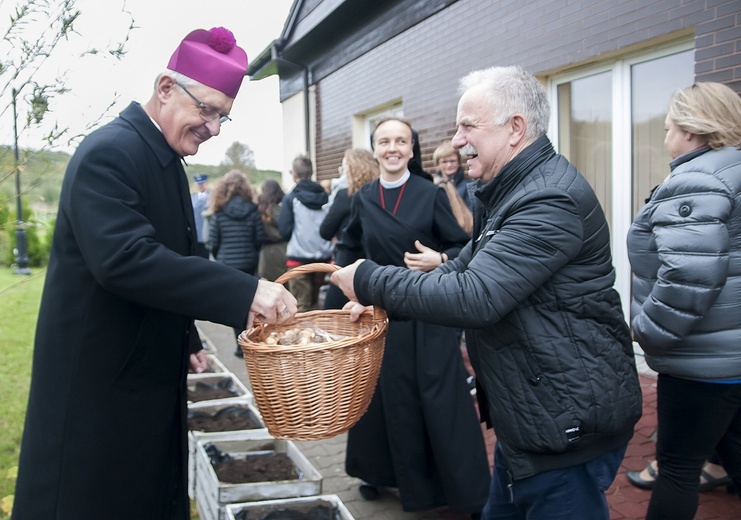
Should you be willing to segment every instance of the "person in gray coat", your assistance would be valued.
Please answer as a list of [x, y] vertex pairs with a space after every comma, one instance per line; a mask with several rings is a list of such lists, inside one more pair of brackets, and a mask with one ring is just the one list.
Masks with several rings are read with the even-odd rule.
[[[286, 254], [286, 267], [290, 269], [310, 263], [328, 263], [331, 259], [332, 243], [320, 236], [319, 229], [328, 209], [324, 207], [328, 200], [328, 194], [320, 184], [311, 180], [313, 173], [313, 166], [310, 158], [305, 155], [299, 155], [293, 160], [291, 173], [296, 184], [292, 191], [285, 196], [282, 203], [279, 216], [278, 227], [283, 239], [287, 241]], [[300, 275], [288, 281], [288, 288], [297, 298], [299, 313], [320, 308], [319, 294], [325, 278], [324, 272], [313, 272]]]
[[630, 335], [614, 285], [608, 225], [594, 191], [571, 163], [556, 152], [546, 136], [549, 108], [545, 90], [534, 76], [515, 65], [475, 71], [462, 79], [453, 146], [468, 158], [469, 175], [477, 181], [473, 238], [456, 258], [427, 273], [362, 260], [333, 274], [331, 279], [352, 300], [385, 308], [390, 317], [415, 319], [466, 329], [466, 343], [477, 380], [479, 406], [483, 418], [494, 428], [497, 438], [491, 489], [481, 518], [606, 519], [610, 517], [604, 492], [613, 481], [643, 408]]
[[649, 519], [668, 518], [679, 520], [693, 518], [698, 504], [698, 485], [705, 460], [716, 449], [737, 489], [741, 490], [741, 98], [729, 88], [719, 83], [697, 83], [678, 92], [672, 97], [665, 123], [666, 133], [665, 144], [672, 159], [670, 176], [652, 192], [651, 197], [635, 218], [627, 239], [633, 277], [631, 310], [633, 335], [645, 352], [648, 365], [658, 372], [657, 395], [658, 426], [657, 457], [659, 470], [647, 515]]

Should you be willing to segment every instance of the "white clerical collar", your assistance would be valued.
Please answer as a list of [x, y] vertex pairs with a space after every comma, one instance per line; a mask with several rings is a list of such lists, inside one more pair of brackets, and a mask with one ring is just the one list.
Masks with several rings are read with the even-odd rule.
[[162, 133], [163, 133], [161, 128], [159, 124], [150, 116], [149, 117], [151, 121], [158, 130]]
[[399, 179], [392, 181], [385, 180], [382, 176], [379, 178], [381, 186], [386, 189], [392, 189], [397, 188], [405, 184], [410, 177], [410, 173], [408, 168], [403, 175]]

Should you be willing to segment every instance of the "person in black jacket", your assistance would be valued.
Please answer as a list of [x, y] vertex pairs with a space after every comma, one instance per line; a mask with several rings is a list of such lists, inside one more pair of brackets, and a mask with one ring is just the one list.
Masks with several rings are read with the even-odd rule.
[[[245, 174], [237, 170], [232, 170], [223, 176], [218, 182], [212, 194], [209, 206], [210, 219], [208, 228], [209, 232], [207, 246], [215, 260], [220, 263], [254, 276], [257, 272], [261, 247], [265, 240], [265, 234], [262, 218], [253, 199], [253, 191]], [[234, 356], [242, 357], [241, 349], [238, 344]], [[236, 339], [242, 331], [243, 327], [234, 328]]]
[[[466, 329], [466, 343], [476, 376], [481, 416], [496, 432], [495, 460], [490, 495], [481, 518], [609, 519], [609, 512], [604, 492], [614, 479], [643, 408], [630, 335], [614, 285], [608, 225], [593, 189], [569, 161], [555, 152], [546, 135], [550, 110], [544, 89], [533, 75], [517, 66], [476, 70], [462, 79], [454, 146], [468, 158], [469, 175], [480, 183], [476, 198], [473, 238], [453, 260], [427, 273], [360, 260], [330, 277], [351, 300], [383, 307], [394, 319], [415, 319]], [[364, 308], [355, 304], [354, 314]]]
[[258, 263], [258, 274], [261, 278], [274, 281], [280, 277], [286, 270], [286, 247], [287, 243], [282, 237], [278, 228], [278, 223], [282, 201], [285, 195], [281, 186], [276, 180], [268, 179], [263, 182], [261, 192], [257, 199], [258, 209], [261, 215], [265, 232], [265, 241], [260, 252], [260, 259]]
[[445, 140], [433, 151], [433, 161], [439, 170], [434, 175], [434, 181], [438, 184], [442, 182], [448, 182], [452, 183], [458, 194], [469, 209], [473, 206], [469, 199], [468, 185], [473, 181], [466, 176], [461, 163], [461, 156], [459, 151], [454, 148], [450, 140]]
[[[342, 164], [339, 169], [341, 174], [345, 176], [347, 187], [338, 189], [319, 230], [321, 237], [327, 240], [335, 240], [333, 260], [336, 265], [346, 266], [357, 260], [357, 255], [350, 250], [343, 241], [341, 232], [349, 220], [351, 208], [352, 197], [361, 187], [379, 176], [379, 167], [371, 152], [364, 149], [347, 149], [343, 157]], [[324, 309], [340, 309], [349, 301], [335, 285], [329, 285], [324, 304]]]
[[195, 330], [194, 319], [211, 321], [233, 327], [245, 326], [258, 313], [269, 323], [286, 322], [296, 311], [296, 300], [282, 285], [262, 280], [197, 255], [196, 227], [182, 157], [195, 154], [203, 142], [218, 134], [229, 113], [246, 72], [247, 57], [228, 29], [194, 30], [180, 44], [153, 84], [152, 95], [145, 104], [131, 103], [118, 118], [90, 134], [71, 157], [64, 178], [36, 332], [29, 401], [23, 435], [12, 517], [16, 519], [66, 518], [79, 520], [188, 519], [190, 507], [187, 491], [187, 369], [204, 370], [206, 353], [188, 350]]
[[260, 249], [265, 239], [261, 216], [256, 205], [253, 201], [253, 192], [245, 174], [239, 171], [233, 170], [224, 175], [219, 181], [213, 192], [210, 208], [210, 218], [208, 246], [216, 261], [252, 275], [256, 275]]

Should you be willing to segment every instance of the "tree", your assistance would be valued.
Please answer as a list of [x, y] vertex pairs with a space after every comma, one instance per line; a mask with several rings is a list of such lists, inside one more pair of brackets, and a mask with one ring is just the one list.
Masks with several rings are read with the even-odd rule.
[[[24, 137], [23, 142], [33, 147], [20, 151], [12, 169], [0, 171], [0, 184], [20, 180], [22, 170], [39, 154], [57, 146], [68, 145], [81, 137], [81, 133], [70, 131], [71, 125], [49, 118], [55, 106], [61, 106], [64, 96], [71, 91], [66, 85], [66, 72], [55, 73], [50, 58], [59, 55], [71, 58], [65, 61], [74, 63], [82, 59], [120, 59], [126, 54], [125, 45], [134, 26], [130, 12], [122, 11], [128, 20], [128, 26], [121, 40], [96, 46], [93, 38], [84, 38], [76, 29], [76, 23], [83, 17], [74, 0], [17, 0], [10, 2], [0, 0], [0, 100], [13, 99], [10, 103], [0, 103], [0, 128], [13, 130], [12, 136], [2, 135], [2, 139], [16, 139], [13, 147], [0, 147], [0, 163], [11, 163], [8, 155], [17, 149], [19, 137]], [[46, 174], [42, 172], [41, 179], [33, 184], [18, 182], [14, 199], [24, 198], [33, 190], [41, 190]], [[116, 100], [111, 98], [109, 106], [86, 129], [95, 126]], [[74, 71], [74, 64], [66, 68]]]
[[249, 175], [256, 170], [256, 167], [254, 157], [254, 153], [248, 145], [238, 142], [233, 142], [225, 152], [225, 160], [220, 163], [230, 169], [237, 169]]
[[[119, 60], [126, 54], [125, 47], [130, 32], [134, 27], [133, 19], [127, 12], [130, 22], [121, 42], [106, 43], [103, 47], [97, 47], [76, 31], [75, 24], [84, 16], [76, 5], [76, 0], [17, 0], [8, 18], [0, 18], [0, 73], [0, 98], [6, 99], [13, 87], [19, 94], [19, 114], [25, 114], [19, 127], [19, 134], [33, 127], [38, 127], [69, 90], [65, 87], [66, 76], [51, 77], [50, 58], [57, 53], [69, 50], [77, 45], [85, 45], [79, 53], [78, 59], [109, 58]], [[67, 134], [68, 128], [55, 121], [42, 137], [43, 145], [53, 147]], [[8, 120], [9, 105], [3, 105], [0, 109], [0, 120]], [[80, 136], [66, 136], [70, 141]]]

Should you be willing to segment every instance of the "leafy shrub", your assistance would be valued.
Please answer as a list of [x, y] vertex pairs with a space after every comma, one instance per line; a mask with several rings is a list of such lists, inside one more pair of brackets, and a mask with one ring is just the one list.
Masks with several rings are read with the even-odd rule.
[[[41, 239], [39, 232], [42, 231], [45, 239], [48, 233], [45, 225], [34, 218], [33, 213], [23, 198], [22, 200], [22, 214], [24, 221], [24, 227], [26, 236], [28, 260], [28, 267], [40, 267], [46, 265], [49, 256], [50, 246], [50, 241]], [[7, 250], [0, 241], [0, 252], [2, 252], [2, 258], [7, 265], [12, 265], [16, 263], [17, 234], [17, 221], [13, 218], [8, 217], [4, 226], [5, 230], [4, 237], [7, 241]]]

